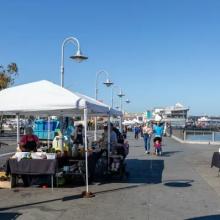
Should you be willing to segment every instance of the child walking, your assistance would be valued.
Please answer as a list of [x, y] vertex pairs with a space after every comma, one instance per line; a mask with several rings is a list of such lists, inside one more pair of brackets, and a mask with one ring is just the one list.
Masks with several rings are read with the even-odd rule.
[[161, 145], [162, 139], [159, 137], [155, 137], [153, 143], [154, 141], [155, 153], [158, 157], [159, 154], [161, 157], [162, 153], [162, 143]]

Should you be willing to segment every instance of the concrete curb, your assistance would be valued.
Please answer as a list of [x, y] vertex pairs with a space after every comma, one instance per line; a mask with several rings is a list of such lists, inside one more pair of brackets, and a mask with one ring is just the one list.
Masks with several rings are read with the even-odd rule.
[[185, 141], [173, 135], [171, 135], [171, 139], [172, 138], [177, 141], [184, 144], [204, 144], [208, 145], [206, 144], [215, 145], [220, 145], [220, 144], [219, 140], [218, 142], [206, 141], [186, 141], [185, 139]]

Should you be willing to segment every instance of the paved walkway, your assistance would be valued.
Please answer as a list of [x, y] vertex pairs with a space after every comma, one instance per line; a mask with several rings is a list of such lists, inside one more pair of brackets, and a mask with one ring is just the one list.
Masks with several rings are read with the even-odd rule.
[[201, 145], [188, 145], [180, 144], [169, 138], [164, 138], [164, 156], [160, 157], [145, 155], [143, 148], [143, 143], [141, 139], [136, 141], [130, 138], [130, 153], [127, 162], [130, 173], [130, 177], [128, 181], [124, 182], [114, 181], [104, 184], [97, 184], [90, 186], [90, 190], [97, 195], [91, 199], [84, 199], [80, 198], [80, 194], [86, 188], [82, 187], [56, 189], [52, 193], [50, 189], [28, 188], [17, 188], [14, 190], [0, 190], [0, 219], [12, 219], [9, 217], [14, 217], [18, 219], [67, 219], [98, 220], [127, 220], [131, 219], [144, 220], [169, 220], [198, 219], [202, 220], [213, 219], [220, 219], [220, 178], [217, 177], [217, 169], [210, 167], [210, 162], [213, 152], [217, 150], [218, 146]]

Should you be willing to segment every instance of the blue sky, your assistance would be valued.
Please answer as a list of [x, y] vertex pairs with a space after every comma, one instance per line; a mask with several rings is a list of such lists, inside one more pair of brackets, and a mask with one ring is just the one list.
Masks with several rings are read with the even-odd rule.
[[[16, 80], [15, 85], [45, 79], [60, 84], [60, 68], [61, 44], [66, 37], [73, 36], [79, 39], [83, 52], [89, 57], [88, 61], [79, 64], [70, 60], [69, 56], [77, 50], [72, 44], [68, 45], [65, 50], [65, 87], [94, 97], [96, 72], [104, 69], [109, 73], [112, 80], [122, 88], [127, 97], [132, 102], [128, 105], [124, 104], [125, 110], [141, 112], [156, 106], [168, 106], [179, 102], [190, 107], [190, 114], [199, 114], [220, 115], [220, 104], [219, 100], [220, 88], [220, 31], [219, 27], [220, 21], [220, 1], [216, 0], [115, 0], [108, 1], [98, 0], [89, 1], [83, 0], [79, 1], [71, 0], [60, 1], [56, 0], [15, 0], [11, 1], [1, 0], [0, 25], [1, 29], [0, 46], [0, 64], [5, 65], [11, 62], [16, 62], [19, 67], [19, 75]], [[111, 90], [104, 87], [99, 79], [99, 98], [110, 104]]]

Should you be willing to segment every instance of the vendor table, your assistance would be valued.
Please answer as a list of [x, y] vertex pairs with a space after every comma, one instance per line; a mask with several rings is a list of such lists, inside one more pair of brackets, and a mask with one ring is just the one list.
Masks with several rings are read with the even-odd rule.
[[20, 161], [19, 162], [15, 159], [10, 159], [8, 160], [7, 169], [7, 173], [10, 173], [12, 176], [13, 177], [17, 175], [50, 175], [51, 177], [51, 186], [53, 190], [53, 175], [55, 175], [56, 174], [57, 162], [56, 160], [36, 159], [23, 159]]
[[[211, 167], [215, 166], [215, 167], [219, 168], [219, 172], [220, 172], [220, 153], [218, 152], [214, 152], [213, 155], [211, 165]], [[217, 174], [219, 175], [219, 173]]]
[[[85, 160], [83, 159], [78, 159], [70, 157], [59, 158], [58, 161], [58, 166], [59, 168], [62, 167], [61, 170], [63, 171], [62, 174], [64, 176], [69, 176], [74, 177], [79, 176], [83, 179], [84, 183], [86, 183], [85, 168]], [[57, 185], [58, 183], [58, 182], [59, 173], [57, 173], [58, 175], [56, 175], [57, 179]], [[67, 170], [64, 169], [67, 168]], [[72, 171], [71, 169], [72, 166]], [[58, 187], [58, 185], [56, 186]]]

